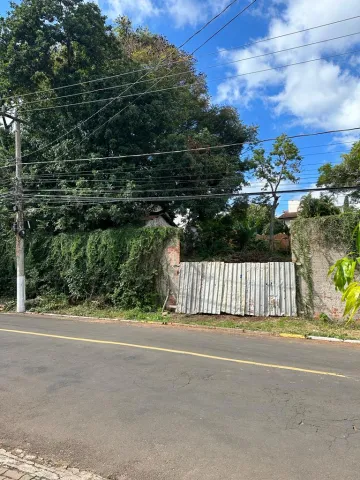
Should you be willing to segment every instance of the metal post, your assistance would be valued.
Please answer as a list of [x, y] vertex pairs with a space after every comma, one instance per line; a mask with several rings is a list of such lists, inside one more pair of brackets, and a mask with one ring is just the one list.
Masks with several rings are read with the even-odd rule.
[[17, 225], [16, 234], [16, 251], [17, 273], [17, 312], [21, 313], [25, 312], [25, 272], [24, 237], [25, 233], [24, 222], [22, 175], [21, 141], [20, 123], [15, 113], [15, 149], [16, 171], [15, 189], [16, 197], [16, 221]]

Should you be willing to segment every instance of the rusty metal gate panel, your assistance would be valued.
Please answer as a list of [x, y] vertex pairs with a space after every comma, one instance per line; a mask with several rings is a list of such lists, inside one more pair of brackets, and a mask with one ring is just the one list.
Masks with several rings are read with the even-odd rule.
[[225, 264], [224, 279], [224, 286], [222, 306], [222, 311], [235, 315], [245, 315], [245, 311], [246, 305], [245, 306], [246, 290], [246, 263], [231, 263]]
[[199, 313], [205, 313], [220, 314], [221, 310], [223, 283], [224, 262], [182, 262], [180, 266], [179, 291], [176, 311], [180, 313], [194, 314]]
[[219, 314], [220, 312], [236, 315], [271, 316], [297, 316], [296, 301], [295, 266], [290, 262], [250, 263], [226, 264], [222, 262], [183, 262], [180, 268], [180, 280], [177, 312], [190, 314], [201, 313]]
[[202, 264], [201, 299], [200, 313], [219, 314], [221, 313], [223, 289], [224, 262], [201, 262]]
[[201, 295], [201, 281], [202, 263], [198, 262], [182, 262], [180, 266], [179, 285], [179, 290], [177, 302], [177, 312], [191, 314], [195, 314], [201, 311], [200, 305], [202, 296]]

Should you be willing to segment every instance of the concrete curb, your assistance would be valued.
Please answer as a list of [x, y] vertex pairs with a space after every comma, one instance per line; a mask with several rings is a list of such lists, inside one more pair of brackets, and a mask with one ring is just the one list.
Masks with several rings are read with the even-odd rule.
[[355, 344], [360, 344], [360, 340], [348, 339], [341, 339], [333, 337], [312, 336], [311, 336], [309, 336], [306, 338], [313, 340], [325, 341], [334, 342], [350, 343]]
[[[116, 321], [123, 323], [128, 323], [150, 325], [154, 325], [160, 327], [168, 326], [179, 327], [184, 327], [192, 329], [215, 330], [237, 334], [242, 334], [274, 336], [284, 338], [322, 341], [331, 342], [335, 342], [356, 344], [360, 344], [360, 340], [350, 339], [341, 339], [333, 337], [328, 337], [308, 335], [294, 334], [282, 332], [279, 333], [262, 331], [248, 330], [240, 328], [230, 328], [204, 325], [200, 325], [181, 323], [166, 322], [166, 317], [164, 317], [164, 322], [159, 322], [140, 320], [123, 319], [118, 317], [111, 318], [107, 317], [101, 317], [81, 316], [51, 313], [41, 312], [42, 313], [34, 312], [25, 312], [25, 315], [30, 315], [48, 316], [82, 320]], [[7, 312], [7, 314], [16, 314], [13, 312]]]

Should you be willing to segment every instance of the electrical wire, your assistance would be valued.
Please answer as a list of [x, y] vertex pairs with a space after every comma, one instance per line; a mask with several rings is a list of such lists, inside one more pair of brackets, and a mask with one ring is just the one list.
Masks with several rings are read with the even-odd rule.
[[[30, 183], [49, 183], [72, 182], [108, 183], [112, 185], [123, 185], [133, 181], [145, 185], [163, 180], [169, 181], [172, 180], [175, 182], [195, 182], [212, 181], [224, 179], [238, 179], [242, 180], [243, 173], [216, 172], [205, 174], [205, 172], [201, 173], [192, 173], [185, 170], [183, 173], [176, 175], [162, 176], [152, 175], [148, 178], [141, 175], [143, 172], [136, 172], [138, 176], [126, 178], [121, 171], [122, 178], [115, 177], [109, 178], [90, 178], [74, 177], [74, 173], [71, 178], [51, 177], [46, 177], [24, 178], [23, 181]], [[301, 174], [301, 178], [314, 178], [319, 176], [317, 170], [311, 173], [309, 172]], [[189, 177], [198, 177], [196, 178], [187, 178]]]
[[241, 15], [247, 11], [256, 1], [257, 0], [253, 0], [251, 3], [246, 6], [239, 12], [221, 27], [212, 35], [201, 44], [196, 49], [192, 51], [191, 56], [195, 53], [210, 41], [217, 35], [234, 21]]
[[[106, 174], [116, 173], [115, 169], [104, 169], [98, 170], [95, 169], [91, 170], [84, 170], [76, 171], [71, 173], [65, 172], [43, 172], [40, 178], [48, 176], [52, 176], [56, 174], [58, 176], [89, 175], [108, 173]], [[320, 144], [300, 147], [303, 150], [311, 148], [328, 147], [336, 145], [349, 144], [353, 144], [355, 141], [346, 141], [342, 142], [337, 142], [324, 144]], [[154, 170], [158, 171], [167, 170], [171, 168], [173, 172], [179, 170], [184, 171], [184, 167], [179, 167], [179, 168], [172, 166], [171, 167], [159, 168], [155, 166], [149, 166], [152, 170], [140, 170], [139, 173], [149, 173], [153, 174]], [[306, 154], [301, 154], [302, 157], [314, 156], [319, 155], [330, 155], [338, 153], [347, 155], [348, 151], [343, 151], [333, 150], [326, 152], [317, 152]], [[121, 169], [121, 173], [134, 172], [134, 167], [130, 167], [132, 168]], [[307, 162], [307, 166], [310, 165], [319, 165], [318, 161], [315, 163]], [[326, 163], [336, 164], [336, 163], [327, 161]], [[266, 152], [267, 155], [270, 152]]]
[[[27, 113], [32, 112], [50, 110], [61, 108], [66, 108], [86, 104], [108, 101], [108, 100], [113, 101], [135, 96], [139, 97], [148, 93], [155, 93], [172, 90], [180, 88], [192, 87], [193, 86], [201, 83], [201, 79], [189, 84], [184, 84], [153, 90], [147, 90], [143, 92], [124, 95], [119, 95], [115, 97], [108, 97], [101, 99], [90, 100], [68, 104], [45, 107], [25, 110]], [[323, 60], [328, 60], [330, 59], [348, 55], [352, 55], [360, 52], [360, 50], [356, 50], [354, 51], [349, 51], [329, 56], [321, 57], [289, 64], [281, 65], [282, 66], [268, 68], [255, 71], [223, 77], [224, 76], [208, 79], [211, 81], [222, 79], [228, 80], [255, 74], [262, 73], [305, 64]], [[110, 121], [116, 116], [129, 106], [133, 104], [131, 103], [123, 108], [120, 112], [117, 113], [94, 131], [93, 133]], [[159, 78], [155, 83], [158, 83], [163, 78], [167, 78], [171, 75]], [[236, 60], [228, 63], [235, 63], [243, 60]]]
[[[84, 136], [86, 137], [79, 142], [80, 143], [69, 150], [72, 151], [76, 146], [80, 145], [87, 139], [92, 135], [98, 131], [103, 127], [110, 122], [126, 109], [130, 106], [133, 105], [136, 100], [145, 94], [149, 92], [150, 88], [151, 89], [159, 83], [159, 80], [156, 80], [153, 84], [148, 90], [143, 93], [139, 94], [135, 99], [134, 101], [124, 107], [119, 111], [100, 125]], [[232, 18], [238, 18], [241, 13], [245, 12], [250, 6], [254, 4], [257, 0], [253, 0], [250, 4], [234, 17]], [[207, 42], [205, 42], [198, 48], [191, 53], [191, 55], [205, 44]], [[223, 28], [228, 25], [232, 21], [230, 20]], [[216, 34], [220, 32], [223, 29], [221, 29], [216, 32]], [[215, 36], [214, 34], [210, 37], [212, 38]]]
[[[250, 196], [271, 195], [272, 191], [267, 191], [259, 190], [261, 191], [247, 192], [242, 192], [238, 193], [234, 192], [219, 193], [192, 195], [170, 196], [134, 197], [72, 197], [64, 195], [62, 196], [56, 196], [56, 200], [66, 201], [73, 198], [75, 199], [96, 200], [96, 203], [115, 203], [165, 201], [207, 199], [235, 197]], [[341, 191], [360, 190], [360, 186], [357, 185], [353, 186], [329, 187], [296, 188], [276, 191], [278, 195], [286, 194], [325, 191], [330, 192]], [[37, 199], [51, 198], [51, 195], [46, 195], [40, 194], [32, 197], [32, 200]]]
[[194, 38], [204, 30], [212, 23], [217, 19], [236, 3], [239, 0], [233, 0], [223, 8], [219, 13], [214, 16], [198, 30], [193, 34], [182, 44], [177, 48], [181, 49], [182, 48]]
[[[67, 181], [67, 185], [63, 184], [63, 188], [58, 188], [57, 182], [47, 181], [40, 185], [39, 182], [32, 182], [37, 186], [30, 186], [22, 191], [26, 193], [31, 192], [61, 192], [64, 194], [68, 191], [75, 191], [79, 192], [83, 191], [110, 193], [124, 193], [124, 190], [128, 189], [145, 192], [150, 190], [159, 186], [159, 182], [155, 180], [147, 182], [143, 181], [139, 182], [133, 179], [123, 183], [114, 182], [110, 182], [104, 186], [101, 182], [95, 181], [85, 185], [80, 185], [75, 181]], [[237, 188], [249, 186], [255, 187], [263, 185], [263, 182], [257, 181], [257, 182], [240, 179], [235, 176], [224, 176], [215, 178], [205, 178], [194, 180], [173, 180], [173, 179], [166, 181], [166, 185], [159, 190], [163, 192], [167, 191], [174, 191], [180, 189], [184, 190], [199, 189], [223, 189], [227, 187], [227, 182], [237, 182], [237, 186], [232, 187]], [[316, 184], [320, 176], [315, 175], [310, 176], [300, 175], [299, 182]], [[289, 186], [293, 183], [286, 182], [282, 182], [282, 186]], [[208, 182], [218, 182], [218, 185], [209, 185]], [[76, 185], [69, 185], [70, 182]], [[55, 186], [51, 187], [52, 182]]]
[[[252, 141], [237, 142], [235, 143], [218, 145], [214, 146], [198, 147], [194, 148], [177, 150], [156, 152], [113, 156], [101, 157], [95, 157], [75, 159], [68, 159], [62, 161], [64, 162], [71, 162], [95, 160], [114, 159], [148, 157], [189, 152], [210, 151], [210, 150], [240, 146], [246, 144], [251, 144], [258, 145], [258, 144], [277, 140], [273, 137], [267, 139]], [[333, 134], [360, 130], [360, 127], [355, 127], [351, 128], [323, 131], [305, 134], [299, 134], [288, 136], [289, 139], [310, 137], [328, 134]], [[57, 159], [52, 161], [23, 162], [23, 166], [25, 165], [48, 164], [57, 162]], [[1, 168], [7, 168], [5, 167], [0, 167]]]
[[[23, 155], [23, 157], [42, 151], [60, 140], [73, 131], [81, 125], [82, 125], [106, 108], [118, 98], [114, 98], [116, 99], [111, 100], [105, 105], [98, 110], [88, 118], [80, 122], [67, 132], [48, 144], [33, 152]], [[123, 111], [135, 102], [133, 102], [127, 105], [114, 115], [108, 119], [98, 127], [93, 130], [93, 131], [86, 135], [84, 139], [79, 142], [76, 146], [70, 148], [69, 152], [73, 150], [77, 146], [83, 143], [86, 139], [112, 120]], [[135, 85], [143, 78], [148, 74], [146, 73], [142, 76], [130, 86], [121, 92], [119, 96], [123, 94], [133, 86]], [[188, 43], [189, 39], [188, 39], [181, 45], [183, 46]], [[158, 66], [160, 66], [164, 61], [164, 59], [159, 62]], [[138, 95], [134, 101], [141, 97], [143, 94]], [[158, 82], [157, 80], [150, 88], [154, 87]], [[252, 4], [257, 0], [253, 0]]]
[[[249, 172], [238, 172], [228, 173], [228, 171], [204, 172], [188, 172], [185, 168], [175, 169], [169, 167], [165, 169], [155, 169], [155, 171], [126, 171], [107, 173], [111, 178], [84, 178], [85, 175], [75, 172], [70, 174], [56, 175], [51, 174], [34, 177], [23, 178], [23, 182], [36, 183], [42, 182], [47, 183], [74, 182], [82, 182], [103, 183], [108, 182], [112, 185], [116, 184], [120, 185], [135, 181], [146, 184], [157, 182], [160, 180], [173, 180], [176, 182], [190, 182], [213, 181], [221, 179], [239, 178]], [[177, 172], [182, 172], [177, 175], [159, 176], [154, 174], [160, 170], [167, 171], [169, 170]], [[301, 174], [301, 178], [316, 178], [319, 176], [318, 169], [312, 173], [306, 170], [306, 173]], [[124, 174], [132, 174], [136, 174], [138, 177], [124, 178]], [[199, 177], [195, 179], [184, 179], [184, 177]], [[334, 162], [326, 162], [334, 166], [338, 164]], [[120, 179], [113, 176], [117, 174], [123, 177]], [[146, 173], [152, 176], [148, 178], [144, 177]], [[8, 182], [4, 183], [0, 183], [0, 185], [7, 186]], [[95, 173], [85, 174], [92, 177]], [[320, 167], [322, 165], [316, 164], [309, 164]], [[310, 166], [307, 163], [306, 167]]]
[[[209, 65], [205, 68], [211, 69], [259, 58], [286, 52], [332, 41], [341, 39], [360, 34], [359, 32], [352, 33], [340, 36], [300, 45], [279, 50], [258, 55], [256, 55], [226, 62]], [[35, 111], [37, 110], [26, 110], [27, 105], [37, 104], [49, 100], [57, 100], [65, 98], [71, 98], [75, 96], [86, 95], [93, 93], [124, 87], [132, 84], [132, 81], [130, 83], [105, 87], [88, 91], [79, 92], [71, 94], [59, 96], [55, 98], [48, 97], [43, 99], [39, 99], [19, 105], [20, 109], [25, 107], [25, 111]], [[181, 75], [183, 74], [192, 73], [191, 69], [186, 70], [163, 76], [158, 78], [160, 80], [164, 78], [168, 78]], [[105, 101], [110, 98], [100, 99], [87, 102], [81, 102], [73, 105], [79, 105], [83, 103], [89, 103], [99, 101]], [[66, 107], [71, 105], [68, 104], [64, 105], [54, 106], [54, 108], [59, 107]], [[147, 79], [137, 82], [140, 84], [148, 81]], [[123, 96], [118, 98], [124, 98]]]
[[[43, 188], [39, 189], [33, 188], [24, 189], [24, 195], [39, 193], [56, 193], [56, 195], [65, 195], [71, 192], [78, 194], [119, 194], [123, 195], [126, 185], [114, 185], [114, 188], [108, 187], [90, 187], [67, 187], [68, 190], [56, 188]], [[129, 189], [131, 193], [137, 192], [135, 193], [160, 192], [164, 193], [171, 192], [181, 192], [212, 190], [218, 190], [223, 191], [231, 186], [222, 184], [214, 185], [203, 185], [193, 186], [195, 185], [185, 186], [179, 185], [179, 183], [188, 183], [185, 181], [179, 182], [175, 185], [168, 184], [165, 188], [159, 189], [156, 183], [148, 185], [133, 185]], [[231, 188], [238, 190], [240, 188], [249, 186], [254, 187], [263, 187], [263, 182], [254, 182], [248, 185], [235, 186]], [[282, 182], [282, 187], [293, 187], [294, 184], [290, 182]], [[309, 179], [300, 178], [299, 182], [306, 183], [310, 183]]]
[[[360, 18], [360, 14], [356, 16], [350, 17], [332, 22], [307, 28], [272, 37], [268, 37], [263, 39], [247, 43], [234, 47], [219, 49], [205, 54], [200, 57], [212, 55], [224, 51], [237, 50], [273, 40], [317, 29], [349, 21]], [[49, 92], [53, 92], [60, 89], [70, 88], [76, 86], [107, 80], [120, 77], [150, 69], [151, 70], [157, 67], [145, 67], [143, 68], [121, 73], [119, 74], [109, 76], [101, 77], [94, 79], [66, 85], [44, 90], [39, 90], [27, 93], [20, 96], [14, 96], [2, 97], [3, 100], [9, 100], [18, 98], [22, 98], [33, 95], [41, 94]], [[184, 60], [180, 60], [170, 63], [174, 64], [182, 62]], [[113, 59], [116, 61], [120, 59]]]
[[[33, 95], [39, 93], [43, 93], [47, 91], [51, 92], [55, 90], [81, 85], [113, 78], [115, 77], [122, 76], [137, 72], [146, 70], [146, 67], [143, 69], [134, 70], [129, 72], [125, 72], [121, 74], [109, 76], [83, 82], [74, 83], [69, 85], [61, 86], [46, 90], [40, 90], [36, 92], [33, 92], [19, 96], [2, 97], [3, 100], [18, 98], [22, 98], [26, 96]], [[204, 30], [214, 21], [218, 18], [229, 9], [232, 5], [239, 0], [232, 0], [229, 4], [224, 7], [219, 13], [214, 16], [207, 22], [198, 30], [193, 34], [189, 37], [177, 48], [180, 49], [182, 48], [194, 38], [198, 35]], [[156, 70], [159, 67], [155, 67]]]

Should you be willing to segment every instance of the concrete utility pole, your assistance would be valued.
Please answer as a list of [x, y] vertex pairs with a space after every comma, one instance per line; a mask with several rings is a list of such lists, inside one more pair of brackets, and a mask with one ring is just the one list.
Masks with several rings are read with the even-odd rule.
[[15, 112], [15, 158], [16, 164], [15, 193], [16, 203], [15, 207], [16, 213], [16, 222], [17, 226], [16, 231], [16, 251], [17, 273], [17, 312], [21, 313], [25, 312], [25, 265], [24, 242], [25, 231], [24, 224], [24, 209], [23, 198], [22, 175], [21, 139], [20, 126], [20, 122]]
[[15, 161], [16, 165], [15, 188], [15, 204], [14, 209], [16, 213], [16, 221], [14, 230], [16, 235], [16, 252], [17, 274], [17, 312], [21, 313], [25, 312], [25, 270], [24, 239], [25, 235], [24, 214], [23, 188], [22, 183], [22, 168], [21, 145], [21, 137], [20, 124], [21, 120], [17, 116], [17, 112], [13, 115], [6, 112], [4, 106], [0, 114], [5, 122], [5, 118], [10, 118], [15, 124]]

